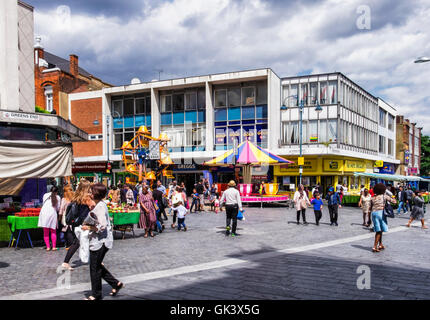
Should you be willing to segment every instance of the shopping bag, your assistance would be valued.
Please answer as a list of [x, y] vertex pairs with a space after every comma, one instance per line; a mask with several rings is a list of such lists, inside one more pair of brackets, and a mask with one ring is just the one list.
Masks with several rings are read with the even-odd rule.
[[245, 211], [243, 210], [239, 210], [237, 217], [238, 220], [245, 220], [244, 217], [243, 212]]

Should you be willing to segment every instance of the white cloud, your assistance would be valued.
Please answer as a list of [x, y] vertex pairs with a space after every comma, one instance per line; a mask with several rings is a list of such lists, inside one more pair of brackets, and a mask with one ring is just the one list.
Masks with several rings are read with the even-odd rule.
[[[430, 135], [430, 127], [425, 125], [430, 118], [429, 94], [430, 78], [430, 63], [419, 65], [412, 62], [419, 55], [430, 55], [430, 4], [425, 0], [413, 2], [414, 10], [406, 13], [401, 5], [384, 15], [383, 1], [371, 2], [373, 30], [357, 30], [355, 21], [358, 16], [356, 10], [362, 1], [348, 1], [330, 0], [322, 2], [290, 3], [273, 5], [261, 0], [244, 1], [222, 0], [205, 1], [197, 0], [173, 0], [152, 8], [148, 1], [139, 14], [127, 19], [123, 17], [93, 16], [71, 12], [70, 27], [66, 28], [56, 16], [56, 7], [48, 11], [35, 11], [36, 32], [43, 36], [43, 43], [47, 50], [65, 57], [72, 52], [79, 55], [82, 66], [107, 80], [117, 84], [127, 83], [131, 78], [136, 76], [148, 81], [156, 77], [155, 69], [164, 69], [163, 78], [264, 67], [272, 67], [280, 76], [291, 76], [308, 69], [314, 73], [340, 71], [375, 95], [379, 95], [420, 126], [424, 126], [424, 132]], [[387, 10], [404, 3], [391, 1], [385, 3]]]

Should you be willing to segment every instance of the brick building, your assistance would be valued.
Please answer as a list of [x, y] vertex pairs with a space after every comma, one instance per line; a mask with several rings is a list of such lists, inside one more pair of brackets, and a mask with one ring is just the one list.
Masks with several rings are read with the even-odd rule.
[[396, 116], [396, 149], [397, 151], [396, 158], [400, 160], [400, 164], [396, 173], [403, 175], [420, 175], [421, 133], [422, 128], [416, 127], [416, 123], [411, 123], [410, 120], [406, 119], [402, 115]]

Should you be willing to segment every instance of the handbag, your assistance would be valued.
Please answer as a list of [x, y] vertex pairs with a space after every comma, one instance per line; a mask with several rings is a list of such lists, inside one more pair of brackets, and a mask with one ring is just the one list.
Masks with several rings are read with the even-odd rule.
[[238, 220], [243, 220], [244, 218], [243, 214], [244, 210], [239, 210], [237, 217]]
[[384, 215], [390, 218], [394, 218], [395, 217], [394, 212], [392, 205], [388, 202], [386, 201], [384, 208]]

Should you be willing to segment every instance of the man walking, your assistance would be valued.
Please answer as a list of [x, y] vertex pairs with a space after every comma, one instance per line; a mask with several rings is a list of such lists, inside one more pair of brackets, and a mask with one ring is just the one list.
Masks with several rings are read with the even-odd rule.
[[408, 210], [407, 210], [406, 206], [407, 200], [407, 195], [405, 191], [404, 191], [402, 186], [400, 186], [399, 189], [399, 191], [397, 195], [397, 198], [399, 202], [398, 211], [398, 213], [399, 215], [402, 208], [404, 210], [402, 211], [406, 214]]
[[412, 212], [413, 202], [413, 194], [414, 194], [410, 186], [409, 186], [407, 190], [406, 191], [406, 200], [407, 200], [406, 208], [408, 211], [408, 207], [411, 212]]
[[205, 211], [204, 206], [204, 196], [205, 188], [201, 179], [196, 186], [196, 190], [198, 194], [200, 201], [200, 206], [199, 211]]
[[331, 226], [336, 225], [334, 226], [338, 226], [337, 219], [338, 221], [338, 208], [341, 208], [341, 202], [340, 197], [338, 192], [334, 192], [334, 188], [330, 188], [326, 200], [328, 200], [328, 206], [330, 217]]
[[232, 179], [228, 184], [228, 189], [224, 191], [220, 201], [220, 207], [225, 201], [226, 211], [226, 235], [228, 236], [230, 233], [230, 228], [231, 220], [233, 220], [232, 228], [231, 231], [232, 231], [231, 236], [234, 237], [236, 236], [237, 220], [237, 216], [240, 209], [242, 212], [242, 204], [239, 191], [235, 188], [236, 184]]

